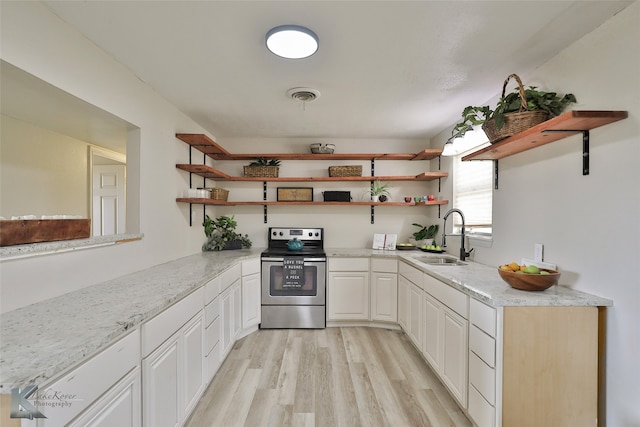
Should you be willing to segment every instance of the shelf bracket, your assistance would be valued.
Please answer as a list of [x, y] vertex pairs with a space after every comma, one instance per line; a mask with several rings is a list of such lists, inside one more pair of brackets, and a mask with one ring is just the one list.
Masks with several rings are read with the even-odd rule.
[[499, 160], [494, 160], [494, 189], [497, 190], [499, 189]]
[[[264, 204], [263, 207], [263, 219], [265, 224], [267, 223], [268, 219], [268, 209], [266, 204]], [[263, 180], [263, 201], [267, 201], [267, 182]]]
[[374, 205], [371, 205], [371, 224], [374, 224], [374, 212], [375, 208]]
[[192, 208], [193, 204], [191, 203], [189, 203], [189, 223], [190, 227], [193, 226], [192, 221], [193, 215]]
[[589, 147], [590, 135], [589, 130], [561, 130], [563, 129], [554, 130], [548, 129], [541, 131], [547, 133], [582, 133], [583, 150], [582, 159], [582, 175], [589, 175]]

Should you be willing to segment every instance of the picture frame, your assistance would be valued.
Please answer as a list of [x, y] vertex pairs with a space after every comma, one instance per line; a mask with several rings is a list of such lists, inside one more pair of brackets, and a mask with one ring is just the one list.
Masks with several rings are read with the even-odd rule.
[[309, 202], [313, 202], [313, 187], [277, 187], [277, 201], [286, 201]]

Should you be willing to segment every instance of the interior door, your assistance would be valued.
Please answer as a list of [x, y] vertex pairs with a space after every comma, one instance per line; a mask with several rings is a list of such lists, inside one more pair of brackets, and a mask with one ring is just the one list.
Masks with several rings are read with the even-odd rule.
[[125, 165], [93, 165], [92, 206], [92, 214], [93, 236], [120, 234], [125, 233]]

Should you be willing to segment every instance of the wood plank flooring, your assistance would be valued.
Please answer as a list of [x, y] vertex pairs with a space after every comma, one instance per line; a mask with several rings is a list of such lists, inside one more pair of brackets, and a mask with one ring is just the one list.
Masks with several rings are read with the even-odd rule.
[[395, 427], [404, 426], [468, 426], [472, 425], [403, 333], [395, 330], [361, 327], [345, 327], [314, 330], [260, 330], [238, 341], [222, 365], [186, 424], [188, 427], [229, 426], [266, 427], [297, 426], [391, 426]]

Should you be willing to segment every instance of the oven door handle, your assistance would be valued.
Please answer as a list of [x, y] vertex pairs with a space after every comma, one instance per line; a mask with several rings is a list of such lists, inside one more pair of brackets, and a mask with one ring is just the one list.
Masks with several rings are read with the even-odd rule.
[[[326, 257], [303, 257], [304, 262], [326, 262]], [[266, 262], [283, 262], [285, 258], [283, 257], [263, 257], [262, 256], [261, 261]]]

